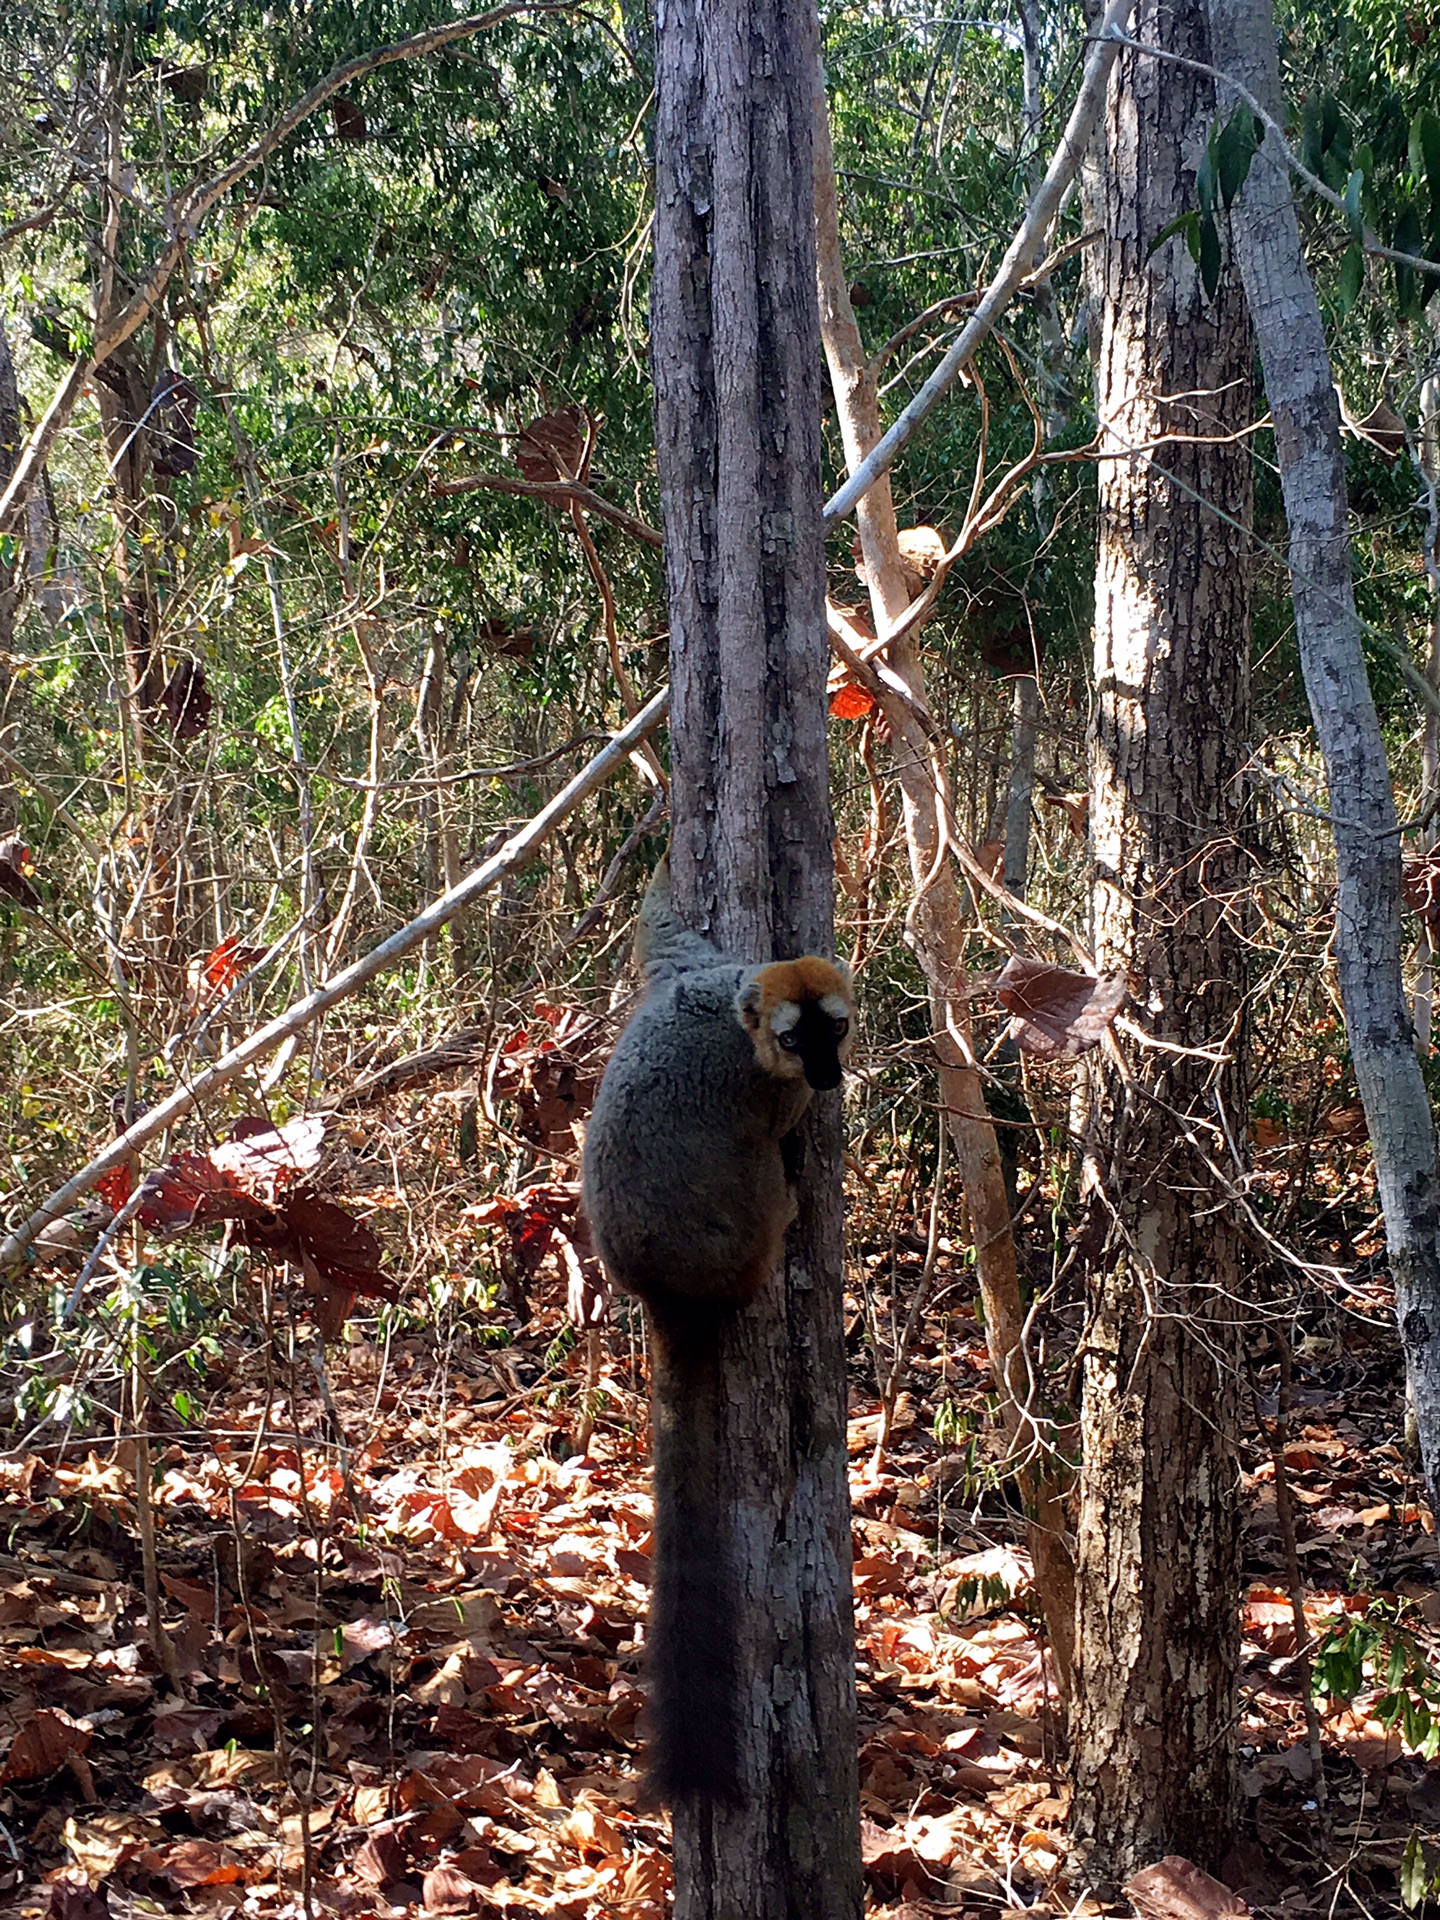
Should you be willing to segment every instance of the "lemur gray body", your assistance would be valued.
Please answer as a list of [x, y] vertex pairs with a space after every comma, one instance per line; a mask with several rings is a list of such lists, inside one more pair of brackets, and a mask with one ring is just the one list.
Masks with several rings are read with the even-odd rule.
[[656, 1354], [655, 1447], [656, 1549], [647, 1653], [651, 1687], [650, 1784], [663, 1799], [689, 1792], [719, 1799], [738, 1799], [738, 1670], [728, 1538], [715, 1437], [721, 1396], [720, 1351], [726, 1319], [755, 1296], [778, 1265], [795, 1211], [789, 1138], [816, 1090], [837, 1087], [849, 1048], [854, 1002], [848, 969], [816, 956], [752, 967], [731, 959], [679, 924], [670, 906], [668, 869], [661, 864], [642, 907], [635, 949], [646, 970], [647, 998], [618, 1039], [586, 1130], [582, 1196], [597, 1248], [613, 1281], [646, 1301]]

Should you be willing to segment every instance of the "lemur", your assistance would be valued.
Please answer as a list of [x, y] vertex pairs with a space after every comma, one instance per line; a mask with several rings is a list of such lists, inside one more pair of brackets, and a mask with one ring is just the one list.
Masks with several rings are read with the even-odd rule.
[[849, 969], [819, 956], [752, 966], [728, 957], [679, 923], [671, 906], [668, 865], [662, 862], [642, 904], [635, 944], [647, 996], [621, 1035], [604, 1075], [585, 1135], [583, 1198], [597, 1249], [614, 1283], [644, 1300], [664, 1386], [654, 1406], [656, 1545], [647, 1649], [651, 1791], [665, 1801], [690, 1792], [732, 1802], [740, 1797], [735, 1623], [729, 1550], [721, 1513], [712, 1415], [724, 1321], [754, 1298], [778, 1265], [796, 1206], [790, 1136], [816, 1091], [838, 1087], [850, 1048], [855, 1005]]

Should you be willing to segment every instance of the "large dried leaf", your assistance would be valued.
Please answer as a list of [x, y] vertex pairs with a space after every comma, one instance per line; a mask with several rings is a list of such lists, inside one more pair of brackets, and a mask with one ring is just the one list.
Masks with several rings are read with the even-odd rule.
[[1132, 1876], [1123, 1890], [1144, 1920], [1244, 1920], [1252, 1911], [1243, 1899], [1187, 1859], [1172, 1854]]
[[262, 1214], [266, 1207], [244, 1190], [232, 1172], [217, 1167], [207, 1155], [184, 1149], [170, 1162], [148, 1173], [142, 1183], [138, 1216], [143, 1224], [157, 1231], [181, 1231], [189, 1227]]
[[585, 417], [580, 409], [572, 406], [543, 415], [524, 428], [518, 437], [514, 460], [524, 477], [532, 482], [543, 483], [580, 475], [585, 449]]
[[175, 739], [182, 742], [201, 737], [210, 725], [214, 702], [203, 667], [198, 661], [187, 659], [179, 663], [168, 677], [157, 702], [157, 708], [168, 720]]
[[216, 1168], [232, 1175], [248, 1193], [271, 1204], [283, 1188], [292, 1184], [298, 1175], [312, 1170], [318, 1163], [325, 1136], [325, 1122], [314, 1116], [302, 1116], [277, 1129], [258, 1117], [238, 1120], [228, 1140], [210, 1151], [210, 1159]]
[[32, 1713], [18, 1730], [0, 1773], [0, 1785], [42, 1779], [55, 1772], [73, 1755], [83, 1755], [90, 1746], [93, 1736], [90, 1728], [61, 1710], [45, 1708]]
[[829, 697], [829, 712], [834, 717], [851, 721], [862, 719], [875, 710], [877, 703], [873, 694], [866, 688], [855, 682], [851, 681], [843, 684]]
[[217, 993], [227, 992], [264, 957], [266, 949], [257, 946], [241, 944], [238, 935], [230, 935], [221, 941], [202, 961], [201, 970], [205, 983]]
[[1014, 954], [998, 975], [994, 989], [1002, 1005], [1013, 1015], [1008, 1031], [1020, 1050], [1045, 1059], [1072, 1059], [1097, 1046], [1126, 1001], [1128, 988], [1123, 974], [1094, 977]]

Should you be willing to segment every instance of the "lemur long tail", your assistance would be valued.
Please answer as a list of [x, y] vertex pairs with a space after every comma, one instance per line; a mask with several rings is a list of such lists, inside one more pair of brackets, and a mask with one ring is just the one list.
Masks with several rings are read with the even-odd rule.
[[689, 1793], [732, 1804], [739, 1801], [739, 1657], [733, 1545], [721, 1480], [718, 1437], [721, 1427], [720, 1334], [733, 1306], [672, 1295], [649, 1305], [655, 1390], [652, 1403], [656, 1528], [647, 1650], [649, 1685], [649, 1788], [666, 1804]]

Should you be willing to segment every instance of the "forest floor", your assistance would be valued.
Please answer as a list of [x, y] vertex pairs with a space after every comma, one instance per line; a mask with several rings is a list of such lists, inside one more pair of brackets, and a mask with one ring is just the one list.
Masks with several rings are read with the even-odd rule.
[[[231, 1339], [205, 1386], [205, 1427], [155, 1415], [151, 1443], [163, 1661], [149, 1635], [131, 1453], [100, 1434], [0, 1457], [0, 1908], [25, 1920], [168, 1914], [369, 1916], [662, 1915], [670, 1882], [665, 1822], [639, 1804], [637, 1642], [646, 1607], [650, 1523], [639, 1358], [615, 1329], [599, 1370], [606, 1402], [584, 1458], [573, 1457], [586, 1347], [565, 1348], [561, 1283], [540, 1273], [528, 1317], [503, 1347], [412, 1322], [381, 1350], [357, 1331], [327, 1349], [328, 1407], [313, 1368], [314, 1333]], [[867, 1911], [877, 1916], [1113, 1913], [1062, 1878], [1067, 1794], [1016, 1515], [983, 1471], [988, 1379], [982, 1332], [966, 1307], [927, 1322], [882, 1471], [872, 1461], [879, 1411], [863, 1343], [854, 1338], [851, 1441]], [[1400, 1863], [1413, 1834], [1440, 1826], [1440, 1777], [1376, 1719], [1374, 1686], [1324, 1712], [1325, 1806], [1311, 1775], [1269, 1441], [1253, 1426], [1247, 1441], [1241, 1811], [1225, 1876], [1260, 1915], [1398, 1914]], [[1433, 1654], [1440, 1609], [1434, 1542], [1403, 1452], [1398, 1355], [1380, 1296], [1319, 1313], [1297, 1350], [1287, 1459], [1311, 1627], [1390, 1601]], [[944, 1401], [951, 1445], [932, 1437]]]

